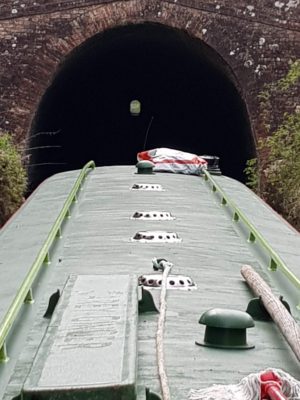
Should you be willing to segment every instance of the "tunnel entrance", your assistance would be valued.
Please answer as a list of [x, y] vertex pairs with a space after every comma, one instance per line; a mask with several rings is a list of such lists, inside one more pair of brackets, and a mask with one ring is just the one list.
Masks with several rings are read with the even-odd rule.
[[[216, 52], [199, 40], [182, 31], [157, 24], [145, 23], [114, 28], [96, 35], [74, 50], [60, 67], [40, 102], [31, 130], [28, 151], [30, 155], [29, 176], [32, 189], [45, 178], [57, 172], [81, 168], [89, 159], [94, 159], [97, 166], [135, 164], [137, 152], [143, 150], [148, 129], [146, 148], [169, 147], [198, 154], [211, 154], [220, 156], [223, 174], [242, 180], [246, 160], [254, 156], [254, 145], [246, 107], [233, 81], [230, 70]], [[130, 115], [129, 106], [133, 98], [141, 102], [141, 113], [137, 118]]]

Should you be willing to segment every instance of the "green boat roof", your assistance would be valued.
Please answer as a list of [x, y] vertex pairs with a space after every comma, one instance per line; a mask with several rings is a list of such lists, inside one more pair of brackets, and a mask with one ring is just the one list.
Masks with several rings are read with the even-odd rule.
[[[0, 364], [0, 398], [8, 400], [22, 393], [30, 399], [36, 394], [52, 398], [55, 382], [49, 378], [63, 350], [67, 356], [70, 346], [61, 345], [61, 327], [68, 313], [90, 302], [89, 295], [84, 294], [79, 303], [72, 303], [75, 293], [85, 293], [83, 275], [87, 277], [97, 296], [105, 292], [106, 302], [109, 295], [108, 287], [128, 305], [115, 316], [121, 323], [112, 326], [120, 333], [110, 335], [111, 351], [106, 352], [106, 359], [94, 358], [103, 390], [100, 398], [114, 399], [105, 380], [101, 381], [101, 373], [122, 354], [120, 361], [124, 367], [121, 378], [116, 374], [111, 378], [114, 386], [120, 385], [124, 398], [132, 399], [131, 384], [136, 385], [139, 399], [141, 388], [146, 387], [159, 394], [160, 390], [157, 369], [155, 342], [158, 313], [137, 313], [132, 286], [139, 276], [153, 273], [152, 258], [163, 258], [174, 264], [172, 274], [190, 277], [198, 287], [194, 290], [167, 290], [167, 311], [164, 342], [166, 367], [172, 399], [177, 400], [187, 398], [190, 389], [198, 389], [217, 384], [232, 384], [249, 374], [271, 367], [280, 368], [300, 380], [299, 363], [275, 324], [269, 321], [255, 321], [255, 327], [247, 329], [247, 341], [256, 347], [247, 350], [227, 349], [196, 346], [195, 341], [203, 341], [206, 327], [198, 322], [202, 314], [213, 308], [223, 308], [245, 311], [249, 302], [254, 296], [240, 274], [241, 265], [251, 265], [266, 281], [277, 296], [282, 295], [289, 305], [293, 316], [299, 322], [300, 291], [296, 280], [290, 279], [281, 267], [282, 262], [295, 277], [300, 276], [300, 235], [268, 206], [240, 182], [224, 176], [215, 176], [213, 183], [201, 177], [162, 173], [150, 175], [137, 175], [134, 167], [128, 166], [94, 168], [88, 173], [72, 200], [36, 275], [26, 302], [20, 308], [2, 347], [2, 358], [8, 359]], [[49, 233], [69, 197], [80, 171], [73, 171], [55, 175], [47, 180], [37, 189], [0, 233], [0, 280], [1, 284], [0, 321], [6, 320], [8, 311], [23, 283], [27, 279], [43, 245], [49, 238]], [[74, 380], [81, 368], [83, 376], [88, 374], [88, 359], [76, 356], [73, 348], [68, 366], [74, 364]], [[47, 309], [49, 297], [58, 290], [63, 294], [51, 319], [43, 317]], [[147, 214], [159, 213], [171, 215], [174, 219], [131, 218], [136, 212]], [[69, 376], [65, 383], [64, 395], [72, 385], [72, 371], [65, 374]], [[155, 302], [158, 307], [160, 289], [150, 289]], [[74, 322], [70, 321], [66, 338], [74, 332]], [[141, 189], [160, 189], [155, 185], [161, 185], [161, 190], [138, 190], [137, 185], [148, 185]], [[135, 238], [155, 236], [145, 243]], [[127, 381], [123, 375], [126, 368], [131, 372]], [[131, 359], [132, 352], [137, 354], [136, 366]], [[73, 292], [74, 280], [81, 286]], [[43, 385], [49, 389], [39, 393]], [[180, 240], [172, 241], [173, 233]], [[88, 321], [93, 324], [97, 314]], [[244, 217], [250, 224], [242, 222]]]

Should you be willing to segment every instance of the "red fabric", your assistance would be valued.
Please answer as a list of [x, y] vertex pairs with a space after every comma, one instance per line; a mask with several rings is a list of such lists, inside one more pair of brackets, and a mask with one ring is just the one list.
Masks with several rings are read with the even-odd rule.
[[149, 155], [148, 151], [143, 151], [145, 152], [139, 152], [137, 155], [138, 159], [140, 160], [144, 160], [151, 161], [155, 164], [166, 163], [170, 163], [170, 164], [174, 163], [181, 164], [187, 164], [206, 165], [207, 163], [207, 161], [199, 157], [194, 157], [193, 159], [189, 160], [171, 159], [165, 159], [161, 161], [158, 161]]

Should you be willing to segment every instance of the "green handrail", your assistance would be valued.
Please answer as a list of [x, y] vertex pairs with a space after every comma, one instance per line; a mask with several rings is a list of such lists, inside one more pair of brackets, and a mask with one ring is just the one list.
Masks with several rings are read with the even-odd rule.
[[65, 218], [70, 215], [70, 208], [73, 202], [76, 201], [76, 196], [86, 176], [90, 170], [95, 168], [95, 161], [89, 161], [82, 169], [57, 218], [49, 233], [47, 238], [30, 269], [15, 297], [0, 325], [0, 363], [8, 360], [5, 343], [8, 334], [16, 318], [21, 307], [28, 297], [30, 298], [31, 288], [36, 277], [42, 266], [45, 262], [49, 262], [49, 251], [56, 238], [60, 236], [61, 227]]
[[298, 277], [291, 271], [289, 269], [285, 263], [281, 258], [275, 251], [263, 236], [257, 229], [249, 220], [246, 216], [236, 205], [218, 184], [217, 184], [208, 171], [204, 171], [204, 179], [212, 184], [211, 185], [212, 191], [221, 195], [221, 204], [225, 206], [229, 206], [233, 213], [233, 221], [236, 222], [242, 221], [249, 230], [249, 236], [248, 241], [252, 243], [259, 242], [262, 248], [267, 252], [270, 259], [270, 269], [274, 271], [278, 268], [280, 268], [290, 281], [300, 290], [300, 281]]

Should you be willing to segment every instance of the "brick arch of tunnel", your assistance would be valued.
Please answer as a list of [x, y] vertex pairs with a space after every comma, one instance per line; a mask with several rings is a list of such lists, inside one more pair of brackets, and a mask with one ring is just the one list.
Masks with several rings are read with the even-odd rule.
[[[29, 144], [30, 159], [29, 176], [32, 189], [47, 177], [57, 172], [79, 168], [90, 159], [94, 159], [98, 166], [135, 164], [136, 153], [144, 148], [147, 134], [146, 148], [170, 147], [198, 154], [212, 154], [220, 156], [222, 173], [243, 181], [243, 172], [246, 160], [254, 156], [255, 148], [246, 106], [237, 81], [229, 67], [217, 52], [200, 40], [178, 29], [155, 23], [138, 23], [112, 28], [95, 35], [73, 50], [60, 66], [43, 96], [37, 109], [31, 128]], [[129, 106], [132, 99], [139, 99], [142, 111], [138, 117], [130, 115]]]

